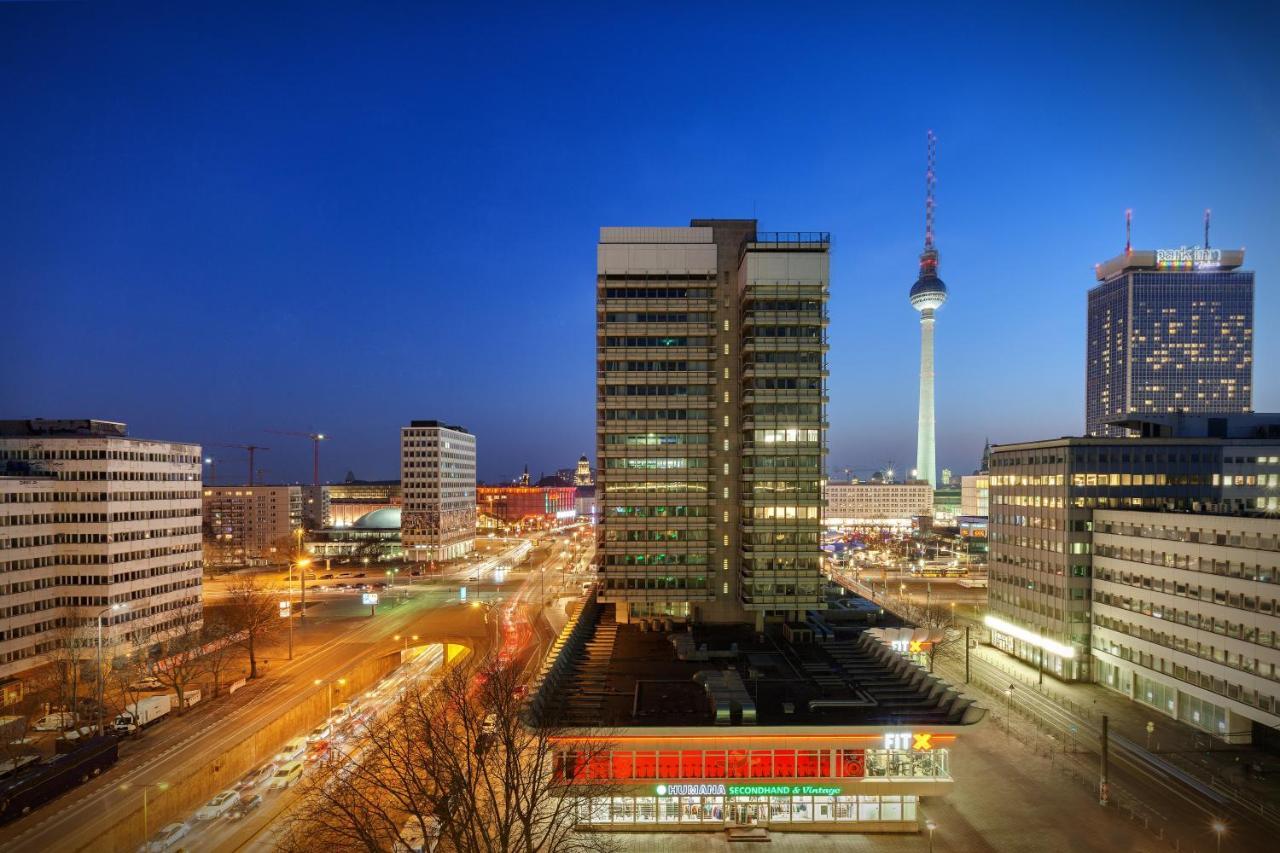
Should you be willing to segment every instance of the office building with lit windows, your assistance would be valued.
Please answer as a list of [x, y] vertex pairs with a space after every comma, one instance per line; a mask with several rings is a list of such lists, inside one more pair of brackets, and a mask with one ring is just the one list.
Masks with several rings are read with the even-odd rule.
[[1252, 411], [1252, 376], [1254, 273], [1239, 269], [1244, 263], [1244, 250], [1180, 249], [1175, 250], [1131, 251], [1096, 267], [1097, 286], [1088, 292], [1086, 403], [1086, 434], [1096, 436], [1116, 436], [1124, 433], [1110, 421], [1132, 415], [1243, 413]]
[[463, 427], [445, 424], [435, 420], [415, 420], [401, 430], [401, 490], [402, 496], [401, 539], [406, 559], [417, 562], [456, 559], [473, 551], [477, 519], [476, 506], [476, 438]]
[[46, 663], [69, 643], [94, 645], [100, 616], [104, 648], [123, 655], [165, 638], [174, 628], [202, 624], [201, 451], [198, 445], [129, 437], [126, 424], [99, 420], [34, 420], [0, 420], [0, 681]]
[[210, 486], [203, 489], [203, 535], [206, 560], [213, 565], [249, 565], [257, 563], [284, 563], [298, 552], [301, 543], [296, 534], [304, 528], [304, 489], [316, 488], [293, 485], [256, 485], [252, 486]]
[[826, 233], [761, 233], [753, 220], [694, 220], [688, 228], [601, 228], [597, 276], [597, 495], [601, 518], [598, 553], [602, 600], [614, 604], [619, 622], [653, 616], [700, 622], [778, 622], [804, 619], [805, 611], [822, 608], [819, 541], [825, 447], [825, 395], [829, 238]]
[[988, 623], [994, 645], [1065, 680], [1095, 680], [1099, 674], [1093, 666], [1092, 607], [1094, 600], [1096, 514], [1100, 511], [1205, 514], [1268, 518], [1270, 525], [1280, 508], [1280, 415], [1237, 415], [1228, 417], [1131, 417], [1114, 424], [1139, 435], [1125, 438], [1073, 437], [993, 447], [990, 462]]

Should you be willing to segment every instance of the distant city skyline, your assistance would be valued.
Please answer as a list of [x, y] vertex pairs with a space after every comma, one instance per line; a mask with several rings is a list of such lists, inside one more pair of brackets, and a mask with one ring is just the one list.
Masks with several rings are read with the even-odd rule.
[[[662, 15], [614, 10], [594, 16], [514, 8], [495, 21], [481, 10], [355, 9], [244, 5], [237, 10], [32, 3], [6, 9], [0, 44], [9, 127], [0, 140], [0, 174], [10, 202], [0, 210], [0, 271], [14, 323], [0, 342], [3, 416], [125, 420], [136, 437], [270, 446], [256, 460], [268, 481], [310, 482], [311, 442], [267, 431], [323, 431], [322, 479], [397, 477], [400, 425], [421, 417], [465, 424], [477, 437], [481, 481], [568, 467], [594, 447], [594, 240], [601, 225], [683, 225], [690, 210], [725, 217], [762, 215], [759, 228], [820, 228], [831, 231], [830, 468], [910, 470], [915, 455], [919, 317], [901, 298], [920, 251], [921, 135], [931, 127], [940, 138], [938, 228], [946, 247], [947, 279], [961, 289], [937, 331], [937, 467], [964, 474], [977, 467], [985, 437], [1002, 444], [1084, 432], [1086, 298], [1096, 264], [1124, 248], [1124, 209], [1134, 209], [1134, 244], [1154, 248], [1198, 244], [1203, 209], [1214, 209], [1214, 246], [1245, 249], [1257, 275], [1255, 364], [1280, 363], [1280, 252], [1272, 224], [1280, 218], [1280, 127], [1272, 105], [1280, 77], [1267, 37], [1280, 20], [1269, 5], [1204, 23], [1203, 11], [1165, 6], [1097, 7], [1085, 28], [1080, 8], [1033, 9], [1018, 17], [939, 7], [929, 17], [831, 7], [769, 19], [679, 6], [677, 27]], [[720, 81], [747, 56], [769, 56], [781, 43], [805, 47], [750, 84], [688, 86], [689, 79]], [[1280, 410], [1280, 374], [1258, 370], [1252, 396], [1257, 411]], [[1214, 122], [1156, 120], [1171, 101], [1213, 105]], [[1195, 52], [1143, 34], [1158, 14], [1163, 32], [1197, 32]], [[923, 25], [947, 35], [924, 54], [909, 49]], [[220, 480], [246, 468], [242, 454], [218, 451]]]

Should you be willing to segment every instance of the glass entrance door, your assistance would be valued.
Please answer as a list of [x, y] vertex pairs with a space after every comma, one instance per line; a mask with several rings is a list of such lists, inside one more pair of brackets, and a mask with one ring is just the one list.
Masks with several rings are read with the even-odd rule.
[[727, 818], [729, 823], [739, 825], [757, 825], [767, 823], [769, 818], [769, 808], [766, 802], [736, 802], [729, 805]]

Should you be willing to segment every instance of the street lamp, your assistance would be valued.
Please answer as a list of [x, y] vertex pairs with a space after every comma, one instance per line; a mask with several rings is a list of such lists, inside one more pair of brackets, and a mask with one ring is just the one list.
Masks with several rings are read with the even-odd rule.
[[1216, 836], [1217, 853], [1221, 853], [1222, 847], [1222, 839], [1227, 829], [1225, 822], [1221, 818], [1213, 821], [1211, 827]]
[[305, 623], [305, 582], [306, 570], [311, 564], [311, 559], [307, 557], [301, 557], [296, 560], [296, 564], [299, 568], [300, 600], [299, 621], [300, 625]]
[[118, 603], [105, 607], [96, 614], [97, 630], [97, 655], [98, 659], [97, 676], [97, 731], [99, 735], [103, 734], [103, 691], [104, 671], [102, 631], [103, 623], [102, 618], [105, 614], [126, 609], [128, 604]]
[[[154, 783], [146, 783], [142, 785], [143, 797], [144, 848], [149, 845], [149, 814], [148, 810], [149, 806], [148, 796], [150, 788], [155, 787], [158, 791], [162, 792], [168, 789], [169, 783], [163, 781]], [[120, 791], [127, 791], [130, 787], [130, 783], [124, 783], [118, 786]]]
[[410, 639], [411, 639], [416, 643], [419, 639], [419, 635], [405, 636], [402, 639], [402, 635], [397, 634], [393, 636], [393, 640], [399, 641], [403, 639], [404, 643], [404, 650], [407, 650], [407, 646]]
[[934, 848], [933, 841], [934, 832], [937, 827], [936, 823], [932, 820], [927, 820], [925, 825], [929, 835], [929, 853], [933, 853]]

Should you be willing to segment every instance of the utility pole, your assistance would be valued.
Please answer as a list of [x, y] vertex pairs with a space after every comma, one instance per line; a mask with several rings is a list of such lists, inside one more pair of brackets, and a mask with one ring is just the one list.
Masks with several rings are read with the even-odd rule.
[[965, 683], [968, 684], [970, 680], [970, 627], [966, 625], [965, 630]]

